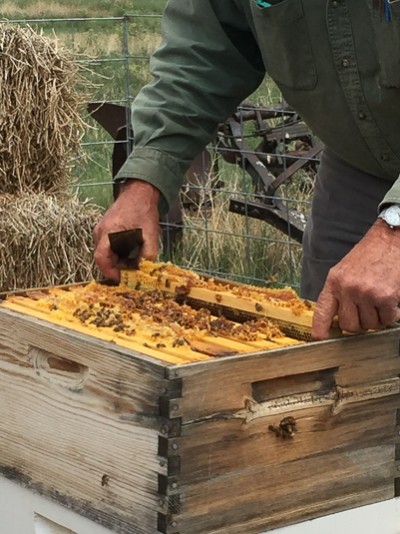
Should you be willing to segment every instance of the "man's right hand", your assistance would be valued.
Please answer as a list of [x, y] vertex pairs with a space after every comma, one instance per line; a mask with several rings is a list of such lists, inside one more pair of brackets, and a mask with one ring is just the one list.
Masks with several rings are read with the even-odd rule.
[[155, 260], [158, 252], [159, 234], [159, 214], [158, 210], [159, 190], [146, 182], [132, 179], [121, 185], [119, 196], [105, 214], [94, 230], [95, 251], [94, 256], [95, 261], [101, 271], [106, 278], [118, 282], [120, 275], [119, 257], [111, 250], [108, 235], [110, 233], [133, 228], [142, 227], [144, 242], [141, 252], [140, 257], [151, 260]]

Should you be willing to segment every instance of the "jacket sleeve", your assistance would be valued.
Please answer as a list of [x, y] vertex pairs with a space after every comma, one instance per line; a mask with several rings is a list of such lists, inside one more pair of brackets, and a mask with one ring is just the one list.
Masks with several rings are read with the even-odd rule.
[[214, 136], [219, 123], [224, 121], [244, 99], [256, 89], [263, 79], [265, 72], [260, 53], [252, 32], [250, 20], [249, 3], [243, 0], [169, 0], [163, 18], [163, 43], [153, 56], [151, 62], [153, 81], [143, 88], [134, 101], [132, 118], [135, 135], [135, 147], [115, 179], [137, 178], [151, 183], [162, 192], [161, 212], [165, 212], [177, 196], [184, 174], [194, 158]]
[[393, 186], [391, 188], [387, 193], [381, 202], [380, 202], [378, 211], [380, 212], [383, 208], [389, 205], [394, 204], [400, 204], [400, 175], [396, 181], [395, 181]]

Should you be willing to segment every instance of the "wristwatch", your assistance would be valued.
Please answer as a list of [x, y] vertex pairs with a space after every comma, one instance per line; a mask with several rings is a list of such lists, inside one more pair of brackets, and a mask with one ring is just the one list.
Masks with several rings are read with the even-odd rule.
[[400, 228], [400, 204], [393, 204], [384, 208], [377, 217], [382, 219], [392, 228]]

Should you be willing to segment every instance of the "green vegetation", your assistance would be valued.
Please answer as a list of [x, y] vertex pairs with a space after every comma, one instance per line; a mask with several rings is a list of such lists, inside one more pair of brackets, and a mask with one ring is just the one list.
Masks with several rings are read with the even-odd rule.
[[6, 0], [0, 2], [0, 16], [7, 19], [46, 18], [89, 17], [98, 17], [121, 16], [127, 13], [147, 14], [160, 14], [166, 4], [166, 0], [115, 0], [111, 2], [108, 0], [53, 0], [46, 1], [40, 0], [16, 0], [12, 1]]

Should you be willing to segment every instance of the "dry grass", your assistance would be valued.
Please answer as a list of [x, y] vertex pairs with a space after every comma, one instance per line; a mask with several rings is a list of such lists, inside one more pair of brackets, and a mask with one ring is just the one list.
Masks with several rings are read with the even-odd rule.
[[[23, 18], [35, 18], [40, 14], [46, 14], [47, 17], [57, 14], [57, 16], [63, 16], [67, 17], [71, 15], [71, 6], [64, 3], [54, 1], [46, 2], [41, 0], [26, 4], [23, 8], [16, 6], [14, 2], [2, 2], [0, 5], [0, 12], [1, 16], [6, 18], [17, 17], [19, 16]], [[106, 16], [108, 13], [106, 12], [102, 15]]]
[[[207, 209], [203, 206], [185, 215], [185, 227], [182, 246], [175, 260], [203, 271], [226, 274], [231, 278], [247, 281], [264, 281], [274, 277], [280, 282], [297, 284], [301, 251], [299, 246], [265, 223], [229, 213], [228, 208], [229, 198], [236, 195], [243, 198], [243, 191], [250, 190], [243, 182], [240, 169], [226, 165], [222, 178], [230, 192], [216, 191], [211, 204]], [[57, 36], [69, 47], [93, 57], [118, 57], [122, 55], [122, 34], [118, 24], [108, 27], [84, 24], [75, 26], [72, 32], [66, 23], [56, 27]], [[160, 36], [155, 27], [147, 21], [135, 19], [129, 25], [129, 48], [132, 55], [146, 56], [160, 43]], [[124, 66], [118, 67], [119, 63], [99, 64], [96, 68], [103, 77], [104, 88], [98, 90], [97, 98], [115, 100], [125, 97], [126, 84]], [[92, 181], [96, 183], [110, 181], [108, 146], [104, 148], [104, 157], [98, 145], [88, 149], [89, 158], [81, 179], [88, 183]], [[147, 62], [135, 59], [130, 62], [130, 93], [136, 94], [137, 89], [150, 79]], [[280, 100], [280, 93], [267, 82], [253, 96], [260, 105]], [[96, 199], [99, 205], [107, 206], [103, 198], [106, 187], [95, 186], [81, 190]], [[303, 195], [296, 182], [284, 195], [290, 198], [303, 200]], [[100, 130], [89, 130], [88, 140], [98, 142], [105, 138]], [[100, 4], [94, 1], [90, 8], [97, 15]], [[65, 4], [71, 9], [71, 15], [77, 14], [71, 1]], [[30, 7], [40, 3], [27, 1], [24, 6]], [[131, 11], [136, 11], [137, 3], [133, 0]], [[102, 169], [98, 163], [105, 162]], [[0, 11], [5, 4], [0, 2]], [[51, 2], [50, 7], [56, 4]]]
[[82, 281], [92, 279], [94, 274], [93, 254], [92, 231], [101, 214], [97, 207], [79, 201], [72, 197], [58, 197], [42, 194], [27, 194], [18, 196], [0, 195], [0, 291], [7, 291], [21, 288], [38, 287]]
[[94, 271], [92, 233], [94, 226], [100, 217], [100, 210], [77, 199], [71, 192], [71, 167], [73, 159], [81, 155], [80, 143], [84, 128], [80, 113], [87, 100], [87, 95], [77, 89], [80, 83], [85, 88], [78, 63], [70, 52], [60, 47], [57, 41], [34, 32], [31, 28], [2, 23], [0, 29], [0, 291], [67, 283], [91, 279]]
[[148, 14], [161, 13], [167, 0], [114, 0], [110, 2], [106, 0], [51, 0], [47, 2], [43, 0], [19, 0], [12, 2], [8, 0], [0, 1], [0, 16], [7, 19], [18, 18], [33, 18], [44, 17], [48, 18], [75, 17], [96, 17], [119, 16], [125, 13], [144, 13]]
[[[198, 192], [198, 208], [184, 213], [184, 230], [180, 244], [174, 257], [175, 261], [196, 270], [215, 273], [245, 282], [254, 281], [265, 284], [276, 283], [298, 285], [302, 250], [299, 244], [265, 222], [229, 212], [229, 202], [231, 198], [254, 199], [243, 193], [243, 176], [241, 170], [228, 165], [230, 179], [229, 190], [213, 190], [212, 182], [216, 177], [210, 178]], [[299, 173], [291, 187], [292, 191], [296, 191], [296, 203], [290, 207], [306, 212], [312, 189], [308, 183], [303, 188], [298, 183], [304, 180]], [[226, 184], [226, 176], [221, 176]]]
[[77, 90], [77, 85], [82, 82], [78, 65], [73, 55], [68, 51], [59, 47], [57, 42], [34, 32], [31, 28], [2, 23], [0, 27], [0, 127], [0, 191], [4, 193], [35, 192], [57, 193], [66, 189], [69, 185], [70, 169], [73, 159], [81, 155], [80, 142], [84, 127], [80, 112], [87, 100], [87, 95]]
[[[122, 56], [124, 44], [123, 41], [124, 38], [121, 32], [116, 32], [98, 33], [90, 29], [75, 34], [72, 41], [70, 33], [64, 32], [58, 32], [58, 38], [62, 41], [67, 43], [70, 48], [72, 47], [76, 50], [92, 58], [107, 56]], [[128, 44], [130, 53], [134, 55], [140, 55], [145, 57], [149, 57], [159, 45], [162, 37], [150, 31], [146, 31], [142, 30], [136, 32], [132, 30], [130, 35]], [[148, 71], [148, 64], [144, 66]]]
[[130, 50], [135, 53], [140, 53], [141, 55], [150, 57], [153, 52], [161, 45], [162, 40], [161, 35], [148, 31], [144, 31], [143, 30], [136, 32], [132, 32], [129, 43]]
[[[83, 51], [84, 54], [93, 58], [112, 55], [121, 55], [121, 51], [123, 46], [121, 34], [117, 32], [113, 33], [108, 33], [102, 34], [89, 30], [80, 32], [73, 36], [73, 43], [70, 44], [79, 52]], [[60, 39], [66, 42], [71, 38], [70, 34], [61, 32], [57, 34]]]

